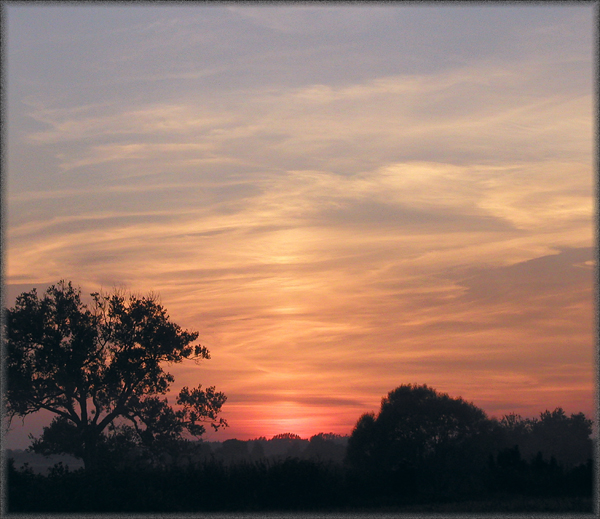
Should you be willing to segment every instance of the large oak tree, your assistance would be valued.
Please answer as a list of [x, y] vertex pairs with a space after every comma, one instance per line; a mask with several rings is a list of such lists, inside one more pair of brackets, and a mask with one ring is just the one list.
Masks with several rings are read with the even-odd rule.
[[43, 410], [54, 412], [55, 418], [33, 445], [36, 451], [75, 454], [83, 459], [87, 471], [98, 466], [99, 446], [105, 442], [107, 430], [120, 427], [119, 423], [130, 424], [125, 428], [145, 444], [167, 439], [180, 438], [186, 431], [197, 437], [206, 432], [203, 423], [209, 422], [215, 429], [228, 425], [218, 415], [227, 397], [213, 387], [182, 388], [176, 400], [177, 407], [171, 407], [161, 395], [167, 394], [174, 377], [163, 369], [165, 364], [178, 363], [186, 359], [210, 359], [209, 351], [201, 345], [194, 345], [199, 333], [185, 330], [171, 321], [166, 311], [154, 296], [139, 297], [115, 291], [107, 295], [94, 292], [90, 306], [81, 301], [81, 291], [63, 281], [50, 287], [41, 298], [34, 289], [18, 296], [14, 308], [5, 309], [5, 361], [7, 380], [5, 386], [6, 411], [10, 420]]

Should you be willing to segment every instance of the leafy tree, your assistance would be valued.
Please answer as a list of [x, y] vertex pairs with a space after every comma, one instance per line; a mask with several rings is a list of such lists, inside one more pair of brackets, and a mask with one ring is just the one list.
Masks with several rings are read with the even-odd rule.
[[348, 442], [347, 459], [350, 465], [362, 473], [383, 477], [394, 493], [400, 485], [407, 492], [424, 485], [445, 486], [452, 479], [469, 478], [475, 475], [478, 467], [485, 468], [486, 443], [493, 428], [493, 423], [480, 408], [460, 398], [452, 398], [425, 385], [407, 385], [399, 386], [382, 399], [380, 412], [377, 416], [373, 413], [366, 413], [360, 417]]
[[295, 440], [299, 440], [302, 438], [298, 435], [293, 433], [286, 432], [288, 433], [281, 433], [273, 436], [271, 440], [290, 440], [288, 441]]
[[[69, 453], [83, 458], [86, 470], [97, 467], [99, 451], [110, 440], [109, 429], [122, 440], [133, 435], [138, 444], [149, 446], [176, 440], [185, 432], [198, 437], [206, 431], [203, 422], [208, 422], [216, 429], [228, 425], [218, 414], [227, 397], [212, 387], [183, 388], [176, 399], [177, 409], [170, 407], [166, 398], [159, 397], [167, 393], [174, 377], [163, 369], [163, 363], [178, 363], [190, 358], [197, 360], [210, 359], [209, 351], [201, 345], [192, 345], [199, 333], [183, 330], [171, 320], [155, 296], [139, 297], [115, 292], [107, 295], [93, 293], [90, 307], [81, 301], [81, 292], [63, 281], [47, 289], [43, 297], [38, 297], [36, 289], [18, 295], [14, 309], [5, 309], [6, 409], [9, 421], [44, 409], [57, 415], [31, 447], [39, 453]], [[131, 424], [129, 429], [123, 429], [119, 421]]]
[[308, 443], [307, 440], [303, 440], [299, 435], [293, 433], [288, 432], [275, 435], [263, 445], [265, 453], [268, 457], [300, 457], [302, 446], [304, 443]]
[[348, 441], [346, 458], [350, 465], [354, 467], [367, 472], [371, 472], [378, 467], [378, 460], [384, 455], [385, 445], [381, 445], [381, 435], [378, 430], [376, 417], [373, 412], [369, 412], [362, 415], [357, 422]]
[[309, 438], [309, 444], [304, 451], [302, 455], [306, 458], [322, 461], [342, 462], [345, 456], [346, 446], [345, 438], [340, 435], [332, 433], [319, 433]]
[[570, 466], [585, 463], [593, 456], [593, 443], [591, 438], [593, 422], [582, 413], [567, 415], [562, 408], [558, 407], [552, 411], [547, 410], [541, 413], [539, 418], [523, 418], [519, 415], [512, 414], [504, 416], [500, 422], [504, 438], [504, 443], [507, 448], [518, 445], [523, 456], [526, 460], [530, 460], [540, 452], [547, 457], [554, 456], [558, 462]]
[[548, 456], [554, 456], [557, 460], [568, 465], [576, 465], [585, 462], [593, 456], [593, 446], [591, 438], [592, 430], [592, 420], [587, 419], [583, 413], [572, 414], [568, 417], [560, 406], [553, 411], [546, 410], [540, 414], [540, 419], [533, 424], [532, 433], [534, 441], [542, 452]]

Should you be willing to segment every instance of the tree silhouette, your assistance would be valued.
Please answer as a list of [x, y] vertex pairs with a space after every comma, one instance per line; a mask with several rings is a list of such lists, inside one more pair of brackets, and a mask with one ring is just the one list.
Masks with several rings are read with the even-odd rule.
[[477, 461], [483, 469], [485, 465], [485, 437], [492, 429], [492, 423], [481, 409], [461, 398], [452, 398], [446, 394], [439, 393], [425, 385], [408, 385], [399, 386], [382, 399], [380, 412], [377, 416], [373, 413], [366, 413], [360, 417], [348, 442], [347, 460], [350, 465], [362, 473], [383, 478], [395, 492], [401, 486], [407, 493], [423, 484], [448, 487], [448, 480], [468, 477], [475, 474], [473, 464]]
[[593, 422], [582, 413], [572, 414], [568, 417], [562, 408], [558, 407], [553, 411], [546, 410], [540, 414], [540, 419], [535, 421], [532, 428], [532, 435], [539, 450], [549, 456], [554, 456], [557, 460], [569, 465], [584, 463], [593, 456], [593, 443], [591, 438]]
[[302, 454], [306, 458], [321, 461], [327, 461], [342, 462], [345, 456], [346, 446], [343, 436], [331, 433], [320, 433], [310, 437], [308, 445]]
[[38, 297], [35, 289], [17, 296], [15, 307], [5, 310], [6, 410], [9, 420], [42, 410], [53, 412], [57, 416], [33, 444], [35, 451], [47, 453], [68, 453], [83, 458], [86, 470], [97, 467], [99, 447], [105, 444], [108, 427], [119, 433], [118, 419], [130, 424], [127, 434], [134, 432], [137, 440], [145, 446], [178, 439], [186, 431], [195, 436], [205, 433], [203, 422], [210, 422], [215, 429], [228, 425], [218, 414], [227, 397], [212, 387], [183, 388], [177, 398], [178, 409], [174, 409], [158, 396], [166, 394], [175, 377], [163, 370], [162, 363], [178, 363], [187, 358], [199, 360], [211, 358], [205, 346], [192, 345], [199, 333], [184, 330], [171, 321], [165, 310], [154, 296], [140, 297], [114, 292], [105, 296], [94, 292], [90, 308], [81, 301], [81, 293], [69, 283], [62, 281], [48, 289], [43, 297]]
[[299, 457], [301, 452], [301, 444], [304, 442], [299, 435], [289, 432], [281, 433], [273, 436], [269, 442], [269, 446], [273, 453], [287, 457]]
[[298, 435], [293, 433], [286, 432], [288, 433], [281, 433], [273, 436], [271, 440], [288, 440], [290, 441], [295, 440], [299, 440], [302, 438]]
[[505, 416], [499, 421], [504, 437], [504, 443], [506, 448], [518, 445], [521, 453], [525, 459], [529, 461], [540, 452], [547, 456], [554, 456], [557, 461], [568, 466], [573, 466], [584, 463], [593, 456], [593, 442], [591, 438], [593, 421], [589, 419], [582, 413], [567, 415], [562, 408], [558, 407], [552, 411], [547, 410], [541, 413], [539, 418], [523, 418], [519, 415], [513, 413]]

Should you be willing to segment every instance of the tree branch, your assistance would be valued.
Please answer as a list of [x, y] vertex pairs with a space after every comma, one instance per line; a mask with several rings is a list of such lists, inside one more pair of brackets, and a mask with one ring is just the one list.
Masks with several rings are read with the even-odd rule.
[[80, 421], [78, 416], [77, 420], [73, 420], [73, 417], [68, 413], [59, 410], [49, 405], [41, 403], [40, 403], [38, 404], [37, 404], [40, 408], [45, 409], [54, 413], [66, 419], [73, 421], [76, 425], [80, 425]]

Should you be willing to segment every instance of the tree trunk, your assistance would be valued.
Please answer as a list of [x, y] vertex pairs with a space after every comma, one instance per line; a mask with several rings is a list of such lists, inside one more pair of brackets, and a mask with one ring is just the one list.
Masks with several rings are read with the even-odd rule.
[[84, 433], [83, 437], [84, 439], [83, 461], [86, 472], [92, 472], [98, 468], [98, 433], [93, 429], [88, 428]]

